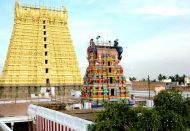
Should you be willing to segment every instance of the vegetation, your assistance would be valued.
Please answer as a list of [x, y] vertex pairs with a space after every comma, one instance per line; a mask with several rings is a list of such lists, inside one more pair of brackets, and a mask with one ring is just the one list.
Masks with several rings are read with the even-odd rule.
[[158, 80], [161, 81], [165, 79], [166, 79], [168, 78], [164, 75], [160, 74], [158, 76]]
[[158, 76], [158, 80], [161, 81], [165, 79], [171, 79], [172, 82], [179, 82], [179, 84], [185, 83], [184, 82], [184, 78], [187, 76], [184, 74], [181, 76], [178, 75], [180, 74], [177, 74], [173, 76], [168, 76], [168, 77], [164, 75], [160, 74]]
[[137, 79], [134, 77], [129, 77], [130, 82], [131, 81], [135, 81]]
[[[183, 84], [184, 82], [184, 78], [187, 76], [184, 74], [181, 76], [178, 75], [180, 74], [177, 74], [173, 76], [168, 76], [161, 74], [159, 74], [156, 81], [156, 79], [149, 80], [152, 82], [156, 82], [157, 80], [160, 81], [167, 79], [171, 79], [171, 82], [178, 82], [179, 84]], [[134, 77], [129, 77], [129, 80], [132, 81], [136, 80], [136, 78]], [[140, 81], [145, 81], [143, 82], [148, 81], [148, 80], [144, 78]]]
[[187, 100], [183, 99], [181, 94], [180, 92], [168, 91], [163, 91], [160, 93], [154, 98], [155, 110], [159, 112], [160, 116], [160, 121], [161, 123], [160, 130], [166, 131], [164, 130], [186, 130], [188, 127], [188, 119], [190, 119], [186, 116], [189, 114], [188, 111], [189, 106], [188, 108]]
[[105, 109], [105, 111], [100, 114], [99, 115], [96, 120], [95, 123], [97, 124], [90, 125], [89, 128], [90, 131], [109, 131], [107, 130], [116, 131], [135, 130], [148, 130], [146, 131], [158, 130], [159, 126], [160, 126], [159, 115], [154, 109], [146, 109], [141, 107], [137, 108], [131, 108], [126, 104], [108, 104]]
[[134, 131], [138, 130], [139, 131], [158, 131], [156, 130], [165, 131], [182, 130], [187, 130], [190, 126], [190, 99], [183, 99], [180, 93], [179, 92], [167, 91], [163, 91], [157, 95], [154, 99], [155, 105], [155, 107], [151, 109], [147, 108], [139, 107], [130, 107], [126, 104], [121, 103], [117, 104], [107, 104], [104, 111], [98, 115], [96, 121], [95, 119], [95, 124], [89, 126], [89, 131], [109, 131], [107, 130], [114, 131], [126, 131], [130, 130]]

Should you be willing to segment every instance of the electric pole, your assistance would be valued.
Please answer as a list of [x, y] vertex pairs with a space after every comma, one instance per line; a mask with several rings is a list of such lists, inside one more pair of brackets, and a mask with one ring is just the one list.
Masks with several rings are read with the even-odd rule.
[[150, 99], [150, 78], [148, 74], [148, 83], [149, 95], [149, 101]]

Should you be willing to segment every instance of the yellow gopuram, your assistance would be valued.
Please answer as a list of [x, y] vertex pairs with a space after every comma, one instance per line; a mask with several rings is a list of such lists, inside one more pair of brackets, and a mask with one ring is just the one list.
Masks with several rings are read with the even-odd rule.
[[41, 87], [54, 87], [56, 94], [61, 95], [67, 94], [71, 89], [80, 89], [82, 85], [82, 79], [77, 59], [68, 26], [68, 11], [64, 8], [59, 10], [55, 10], [50, 8], [44, 7], [35, 7], [20, 5], [17, 0], [15, 3], [15, 9], [14, 24], [13, 31], [11, 37], [7, 55], [2, 75], [0, 78], [0, 97], [23, 97], [30, 96], [30, 94], [40, 92]]

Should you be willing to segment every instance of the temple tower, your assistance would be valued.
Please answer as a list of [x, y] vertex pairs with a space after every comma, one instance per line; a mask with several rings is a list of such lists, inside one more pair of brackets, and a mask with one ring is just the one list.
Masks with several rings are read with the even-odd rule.
[[0, 78], [0, 96], [10, 97], [10, 95], [14, 97], [29, 95], [32, 93], [40, 92], [41, 87], [54, 87], [56, 91], [59, 95], [67, 94], [71, 88], [80, 88], [82, 84], [82, 79], [77, 59], [68, 26], [68, 11], [64, 8], [57, 10], [45, 7], [35, 7], [20, 5], [18, 1], [15, 1], [15, 6], [14, 25], [6, 58], [2, 75]]
[[91, 100], [96, 101], [99, 103], [102, 103], [106, 101], [112, 101], [117, 102], [128, 98], [128, 91], [126, 83], [126, 79], [123, 74], [123, 69], [121, 65], [119, 63], [122, 58], [123, 47], [118, 46], [118, 42], [116, 39], [114, 42], [114, 46], [113, 44], [112, 46], [110, 42], [99, 42], [95, 44], [95, 42], [91, 38], [90, 43], [90, 44], [87, 50], [87, 57], [89, 64], [89, 65], [86, 70], [86, 73], [84, 77], [84, 85], [82, 93], [83, 100], [87, 100], [87, 101]]

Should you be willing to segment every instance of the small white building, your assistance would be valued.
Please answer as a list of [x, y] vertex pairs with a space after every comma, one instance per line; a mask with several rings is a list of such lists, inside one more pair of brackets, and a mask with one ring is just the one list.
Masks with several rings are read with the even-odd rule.
[[185, 77], [184, 82], [185, 85], [190, 85], [190, 77]]
[[163, 79], [162, 82], [167, 83], [171, 83], [173, 81], [170, 79]]

